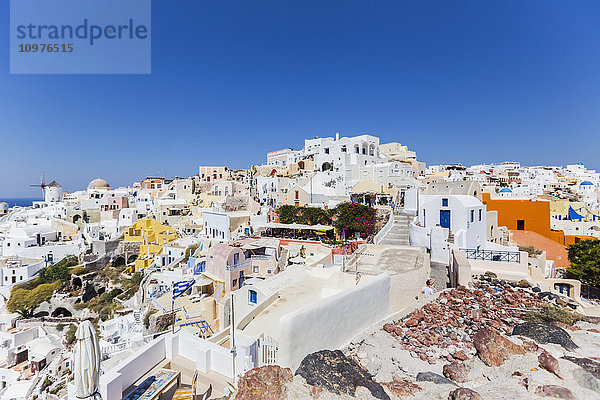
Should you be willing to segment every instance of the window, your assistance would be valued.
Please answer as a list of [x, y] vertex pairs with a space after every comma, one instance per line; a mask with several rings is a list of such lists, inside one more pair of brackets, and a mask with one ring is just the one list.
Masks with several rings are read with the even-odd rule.
[[329, 148], [325, 148], [324, 151], [325, 154], [329, 154]]
[[252, 304], [257, 304], [257, 292], [253, 290], [249, 290], [249, 302]]
[[525, 221], [523, 220], [517, 220], [517, 230], [525, 230]]
[[233, 287], [237, 287], [237, 279], [234, 279], [232, 285]]
[[297, 189], [295, 192], [295, 198], [296, 200], [299, 199], [299, 192]]
[[259, 268], [258, 266], [254, 266], [253, 269], [253, 273], [257, 273], [259, 272]]
[[471, 210], [470, 215], [470, 222], [474, 222], [474, 210]]
[[448, 199], [446, 198], [442, 198], [442, 207], [448, 207]]
[[479, 209], [479, 221], [482, 221], [482, 209]]

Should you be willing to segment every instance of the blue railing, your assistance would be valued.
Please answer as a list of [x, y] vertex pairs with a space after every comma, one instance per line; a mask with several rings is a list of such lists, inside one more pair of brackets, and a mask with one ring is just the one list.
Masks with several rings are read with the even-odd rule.
[[507, 262], [520, 263], [520, 252], [510, 251], [483, 250], [475, 249], [461, 249], [465, 252], [467, 259], [502, 262]]

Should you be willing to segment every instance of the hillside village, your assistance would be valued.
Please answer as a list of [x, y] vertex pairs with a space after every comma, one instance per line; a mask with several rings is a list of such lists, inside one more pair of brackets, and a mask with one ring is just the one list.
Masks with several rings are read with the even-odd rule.
[[600, 237], [600, 173], [579, 164], [563, 166], [526, 166], [516, 162], [479, 165], [426, 165], [407, 146], [366, 134], [350, 137], [336, 136], [306, 139], [301, 149], [288, 148], [267, 153], [263, 164], [243, 169], [201, 165], [189, 178], [148, 176], [126, 187], [113, 187], [104, 178], [92, 178], [85, 189], [67, 193], [56, 176], [51, 183], [43, 182], [44, 199], [24, 208], [0, 202], [0, 400], [43, 399], [75, 399], [74, 358], [75, 331], [82, 321], [92, 321], [98, 332], [102, 360], [99, 390], [103, 399], [186, 399], [251, 399], [370, 398], [465, 399], [538, 398], [600, 399], [600, 289], [569, 274], [569, 248]]

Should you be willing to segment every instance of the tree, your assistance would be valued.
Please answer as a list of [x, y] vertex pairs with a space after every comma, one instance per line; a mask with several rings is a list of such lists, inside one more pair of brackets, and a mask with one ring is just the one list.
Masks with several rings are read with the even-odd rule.
[[596, 239], [590, 240], [583, 240], [577, 243], [570, 245], [568, 249], [568, 257], [570, 262], [570, 266], [567, 270], [567, 276], [573, 278], [577, 279], [586, 284], [597, 287], [600, 287], [600, 240]]
[[43, 269], [39, 271], [38, 279], [39, 283], [51, 283], [57, 281], [66, 281], [70, 279], [71, 273], [71, 268], [77, 265], [77, 257], [66, 257], [57, 263], [49, 267]]
[[310, 225], [325, 224], [323, 225], [331, 224], [331, 218], [332, 210], [327, 210], [315, 207], [304, 207], [289, 205], [283, 205], [277, 211], [280, 222], [288, 224], [294, 223]]

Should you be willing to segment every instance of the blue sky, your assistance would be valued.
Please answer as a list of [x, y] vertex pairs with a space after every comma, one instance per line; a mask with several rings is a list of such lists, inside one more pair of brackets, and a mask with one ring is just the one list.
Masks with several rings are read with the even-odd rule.
[[[2, 29], [0, 52], [3, 56], [0, 78], [0, 198], [37, 195], [28, 185], [37, 181], [42, 170], [70, 191], [85, 187], [90, 180], [101, 176], [114, 186], [126, 185], [147, 175], [186, 176], [196, 174], [198, 165], [228, 165], [237, 169], [263, 162], [267, 151], [286, 147], [301, 148], [304, 138], [318, 136], [376, 134], [383, 142], [398, 141], [417, 151], [419, 158], [429, 164], [461, 162], [465, 164], [514, 160], [529, 164], [565, 164], [581, 161], [591, 168], [600, 168], [598, 160], [600, 105], [600, 2], [592, 1], [515, 0], [511, 1], [293, 1], [242, 1], [154, 0], [152, 6], [152, 75], [9, 75], [9, 29]], [[1, 25], [8, 27], [9, 1], [0, 2]]]

